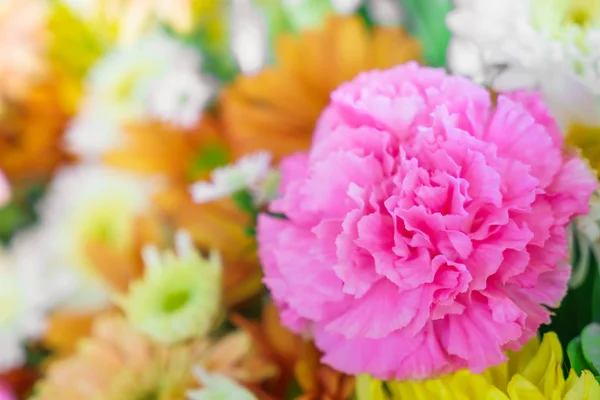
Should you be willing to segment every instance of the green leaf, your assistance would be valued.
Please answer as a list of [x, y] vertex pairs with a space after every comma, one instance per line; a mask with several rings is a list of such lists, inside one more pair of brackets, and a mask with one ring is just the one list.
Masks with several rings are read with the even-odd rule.
[[575, 371], [579, 376], [583, 370], [588, 369], [588, 365], [584, 357], [580, 337], [576, 337], [571, 341], [567, 347], [567, 352], [571, 366]]
[[229, 156], [227, 149], [221, 144], [210, 144], [203, 147], [199, 153], [194, 158], [190, 166], [189, 173], [191, 180], [194, 180], [200, 175], [216, 168], [227, 164]]
[[581, 343], [583, 356], [591, 371], [596, 375], [600, 375], [600, 324], [594, 323], [583, 329], [581, 336]]
[[235, 203], [241, 210], [250, 214], [254, 216], [257, 212], [254, 202], [253, 197], [249, 190], [240, 190], [232, 195], [232, 198]]
[[451, 0], [398, 0], [400, 3], [404, 12], [407, 30], [414, 36], [421, 40], [424, 48], [424, 55], [426, 63], [431, 66], [438, 67], [443, 67], [446, 63], [446, 53], [451, 34], [446, 25], [445, 19], [447, 14], [453, 7]]

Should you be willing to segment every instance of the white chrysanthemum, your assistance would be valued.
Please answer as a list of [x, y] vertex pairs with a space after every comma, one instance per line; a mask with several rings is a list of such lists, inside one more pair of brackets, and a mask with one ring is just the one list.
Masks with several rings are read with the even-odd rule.
[[98, 161], [102, 155], [119, 145], [123, 136], [122, 130], [117, 121], [112, 119], [107, 115], [103, 116], [101, 110], [94, 110], [90, 108], [84, 108], [79, 113], [70, 123], [65, 135], [68, 149], [88, 161]]
[[46, 325], [46, 318], [48, 313], [74, 289], [74, 281], [68, 271], [48, 264], [45, 259], [47, 252], [47, 238], [38, 230], [24, 231], [15, 237], [10, 247], [0, 251], [0, 373], [22, 365], [25, 360], [25, 354], [24, 345], [30, 340], [39, 338], [42, 334]]
[[200, 75], [197, 71], [183, 68], [181, 69], [173, 69], [160, 78], [153, 87], [148, 100], [151, 114], [169, 123], [187, 128], [191, 127], [198, 122], [204, 109], [214, 94], [216, 89], [216, 81]]
[[240, 159], [234, 164], [215, 169], [211, 174], [212, 182], [198, 182], [193, 185], [190, 190], [194, 201], [198, 203], [205, 203], [226, 197], [241, 190], [248, 189], [255, 192], [262, 181], [268, 174], [270, 170], [271, 155], [265, 151], [255, 153], [245, 156]]
[[194, 369], [194, 375], [198, 381], [203, 387], [200, 389], [188, 391], [187, 396], [188, 400], [258, 400], [256, 396], [249, 391], [238, 384], [234, 381], [220, 374], [211, 374], [202, 368], [198, 367]]
[[213, 95], [214, 89], [213, 83], [201, 74], [201, 58], [199, 53], [193, 49], [164, 34], [157, 33], [144, 38], [134, 44], [120, 46], [108, 53], [92, 68], [87, 80], [85, 97], [82, 103], [80, 114], [67, 136], [70, 147], [78, 154], [94, 157], [117, 144], [120, 136], [120, 126], [125, 123], [151, 117], [185, 125], [189, 124], [191, 120], [198, 119], [209, 98]]
[[552, 108], [559, 111], [559, 120], [565, 126], [574, 122], [589, 124], [598, 124], [597, 101], [600, 91], [600, 0], [457, 0], [455, 9], [447, 16], [447, 23], [454, 36], [449, 47], [448, 64], [453, 72], [470, 76], [477, 81], [488, 84], [500, 91], [528, 88], [541, 88]]
[[190, 339], [203, 337], [213, 327], [220, 310], [221, 300], [221, 275], [222, 269], [220, 257], [216, 252], [211, 253], [209, 258], [204, 258], [195, 248], [189, 234], [183, 231], [177, 233], [175, 240], [175, 253], [168, 251], [162, 253], [154, 246], [145, 247], [143, 254], [146, 271], [144, 278], [131, 284], [128, 294], [117, 299], [131, 324], [157, 342], [172, 344]]
[[42, 225], [51, 249], [50, 260], [53, 264], [70, 268], [77, 272], [79, 283], [78, 291], [69, 301], [70, 307], [87, 309], [105, 306], [109, 301], [109, 294], [104, 283], [97, 277], [94, 265], [87, 252], [90, 243], [100, 243], [117, 252], [124, 251], [132, 247], [134, 225], [136, 217], [149, 206], [154, 184], [138, 176], [98, 165], [81, 165], [64, 168], [57, 173], [41, 206]]

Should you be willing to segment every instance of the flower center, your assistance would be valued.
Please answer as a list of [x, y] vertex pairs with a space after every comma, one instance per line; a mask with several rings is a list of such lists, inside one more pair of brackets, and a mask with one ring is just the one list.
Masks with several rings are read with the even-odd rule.
[[578, 35], [583, 35], [591, 28], [600, 26], [600, 0], [558, 0], [554, 1], [542, 0], [532, 0], [531, 4], [532, 22], [537, 29], [548, 32], [558, 39], [571, 39], [573, 34]]
[[162, 304], [162, 310], [166, 313], [173, 313], [179, 310], [185, 306], [189, 302], [190, 298], [190, 292], [183, 290], [173, 292], [169, 293], [164, 297]]

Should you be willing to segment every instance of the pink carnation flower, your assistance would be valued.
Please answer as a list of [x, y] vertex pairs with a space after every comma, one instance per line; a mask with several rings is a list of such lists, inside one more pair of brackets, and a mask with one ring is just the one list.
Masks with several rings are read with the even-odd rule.
[[13, 393], [8, 384], [4, 383], [4, 381], [0, 380], [0, 400], [16, 400], [16, 398]]
[[266, 283], [278, 305], [284, 323], [294, 331], [311, 334], [324, 354], [323, 362], [349, 374], [369, 373], [379, 378], [419, 379], [468, 367], [476, 373], [506, 360], [505, 349], [518, 349], [534, 335], [540, 324], [549, 322], [549, 307], [556, 307], [564, 296], [569, 275], [565, 229], [571, 218], [588, 210], [588, 201], [596, 186], [594, 176], [579, 157], [562, 153], [563, 138], [536, 94], [521, 92], [500, 96], [495, 107], [488, 92], [470, 81], [411, 63], [388, 70], [367, 72], [332, 92], [331, 103], [319, 122], [310, 153], [293, 155], [282, 161], [282, 197], [271, 203], [271, 212], [284, 214], [286, 219], [264, 214], [259, 219], [258, 236]]

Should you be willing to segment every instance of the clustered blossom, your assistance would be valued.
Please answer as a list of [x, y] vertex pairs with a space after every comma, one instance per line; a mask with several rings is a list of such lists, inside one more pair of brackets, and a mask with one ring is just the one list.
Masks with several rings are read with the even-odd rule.
[[505, 349], [520, 349], [551, 316], [547, 307], [557, 307], [565, 292], [570, 269], [567, 263], [565, 228], [574, 216], [588, 211], [588, 202], [597, 182], [580, 157], [563, 153], [561, 133], [536, 94], [517, 92], [499, 96], [495, 107], [487, 90], [465, 79], [410, 63], [389, 70], [364, 73], [335, 89], [316, 129], [311, 150], [284, 158], [281, 165], [281, 197], [271, 203], [270, 212], [286, 216], [261, 215], [258, 224], [259, 253], [264, 267], [265, 281], [279, 307], [284, 324], [295, 331], [313, 334], [317, 346], [324, 352], [323, 361], [343, 373], [369, 373], [378, 378], [419, 379], [464, 368], [479, 372], [506, 360]]
[[453, 72], [468, 76], [478, 82], [487, 84], [501, 91], [529, 88], [541, 89], [556, 118], [566, 126], [571, 123], [600, 124], [599, 114], [600, 78], [600, 0], [507, 0], [499, 1], [477, 0], [457, 0], [453, 11], [448, 14], [447, 24], [453, 34], [448, 50], [448, 65]]

